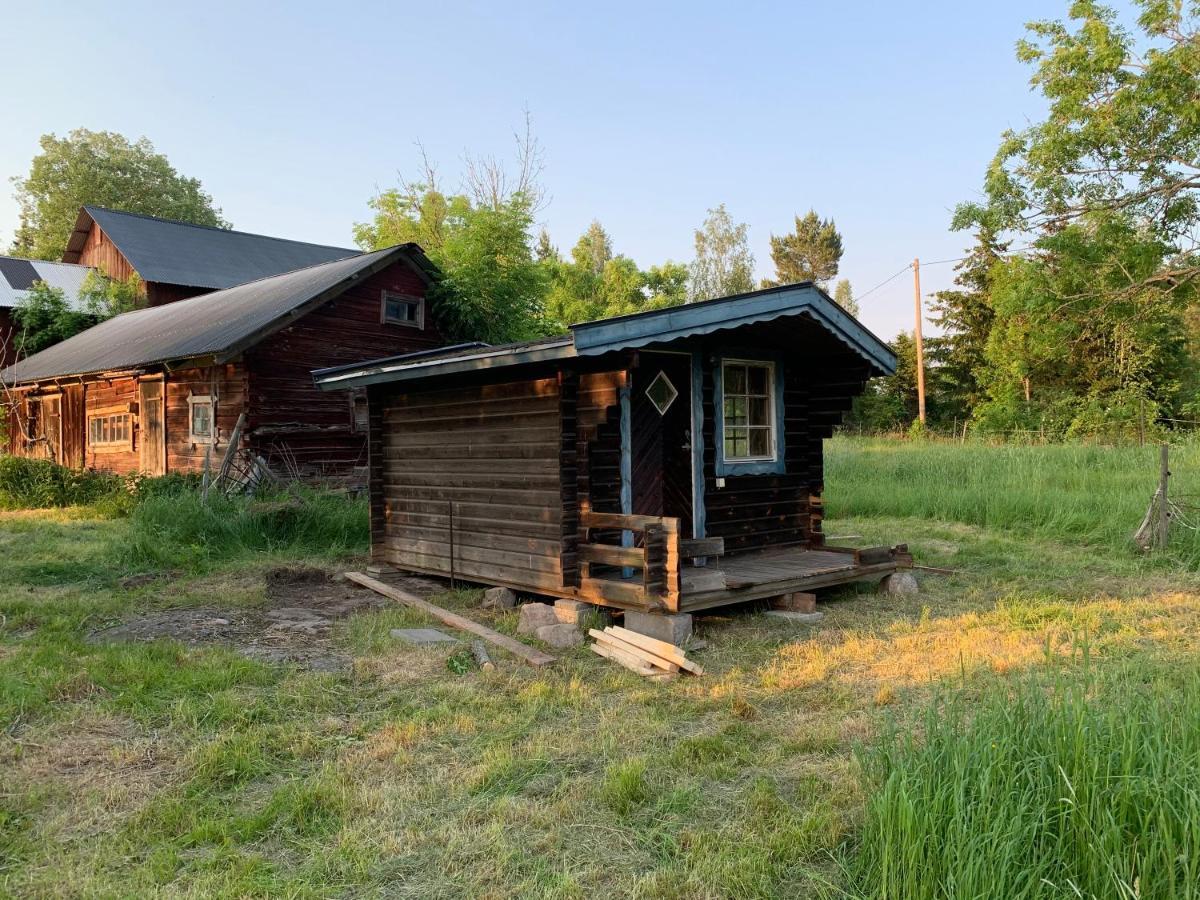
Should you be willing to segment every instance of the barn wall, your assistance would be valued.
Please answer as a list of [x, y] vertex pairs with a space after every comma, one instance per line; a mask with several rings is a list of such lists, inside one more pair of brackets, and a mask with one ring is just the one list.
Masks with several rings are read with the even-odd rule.
[[93, 224], [88, 233], [77, 264], [96, 268], [111, 279], [126, 281], [136, 273], [130, 263], [111, 241], [98, 224]]
[[0, 307], [0, 368], [6, 367], [17, 361], [18, 356], [16, 351], [17, 332], [11, 309], [7, 307]]
[[[246, 407], [247, 391], [246, 369], [240, 362], [227, 365], [181, 369], [168, 374], [165, 387], [165, 413], [167, 472], [202, 472], [208, 455], [211, 470], [218, 467], [238, 418]], [[190, 410], [188, 399], [193, 396], [214, 396], [217, 439], [213, 445], [193, 443], [190, 439]]]
[[275, 467], [308, 475], [340, 473], [367, 464], [367, 431], [354, 426], [350, 392], [340, 391], [324, 392], [314, 388], [311, 370], [437, 347], [445, 343], [427, 307], [425, 329], [381, 323], [381, 291], [389, 290], [423, 297], [426, 285], [407, 263], [398, 262], [369, 278], [246, 352], [245, 359], [249, 375], [251, 439], [257, 451]]
[[76, 424], [83, 429], [84, 461], [85, 467], [122, 474], [137, 473], [139, 466], [136, 427], [130, 444], [117, 447], [94, 447], [87, 439], [87, 417], [105, 410], [136, 410], [138, 396], [137, 381], [134, 376], [100, 380], [84, 385], [84, 414], [82, 422]]
[[527, 588], [557, 590], [562, 588], [562, 507], [560, 474], [561, 420], [559, 379], [552, 377], [520, 382], [423, 390], [409, 394], [373, 392], [373, 412], [381, 436], [372, 462], [373, 554], [377, 561], [443, 574], [450, 574], [451, 507], [453, 503], [454, 570], [460, 577]]

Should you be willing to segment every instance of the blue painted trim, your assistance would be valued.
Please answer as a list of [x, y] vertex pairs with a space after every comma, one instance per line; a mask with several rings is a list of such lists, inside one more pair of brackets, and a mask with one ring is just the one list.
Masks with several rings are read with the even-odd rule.
[[[628, 383], [619, 389], [620, 420], [620, 498], [621, 512], [626, 515], [632, 514], [633, 499], [632, 494], [631, 422], [631, 389]], [[622, 531], [621, 541], [622, 547], [632, 547], [634, 543], [633, 531]], [[622, 568], [622, 576], [629, 579], [633, 576], [632, 568]], [[625, 378], [631, 377], [628, 372]]]
[[[715, 469], [717, 477], [747, 475], [784, 474], [786, 470], [784, 363], [782, 356], [751, 351], [743, 353], [730, 351], [718, 357], [714, 367], [714, 396], [715, 424], [714, 433], [715, 455]], [[773, 389], [774, 410], [776, 423], [775, 427], [776, 459], [767, 461], [743, 462], [726, 462], [724, 454], [723, 389], [723, 364], [726, 359], [758, 360], [773, 363], [775, 367]]]
[[706, 519], [704, 465], [703, 360], [703, 352], [696, 350], [691, 355], [691, 411], [692, 481], [692, 525], [694, 538], [702, 538], [706, 536]]
[[580, 356], [595, 355], [621, 349], [631, 349], [800, 314], [808, 315], [828, 329], [833, 335], [859, 354], [881, 374], [893, 374], [896, 366], [896, 356], [887, 345], [839, 307], [824, 292], [811, 285], [798, 285], [687, 305], [653, 312], [620, 317], [572, 326], [575, 348]]

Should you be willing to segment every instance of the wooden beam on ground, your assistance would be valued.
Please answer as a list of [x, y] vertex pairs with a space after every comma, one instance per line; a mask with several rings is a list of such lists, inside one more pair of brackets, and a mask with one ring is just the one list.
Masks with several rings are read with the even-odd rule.
[[594, 643], [589, 645], [592, 651], [623, 666], [639, 675], [648, 676], [665, 673], [630, 653], [616, 648], [610, 644]]
[[405, 605], [422, 611], [453, 627], [472, 633], [514, 654], [534, 666], [540, 666], [556, 662], [555, 658], [474, 621], [444, 609], [407, 592], [384, 583], [359, 572], [346, 572], [347, 579]]
[[678, 672], [681, 668], [678, 664], [643, 649], [633, 644], [623, 641], [609, 633], [595, 629], [590, 629], [588, 634], [601, 644], [626, 654], [654, 667], [659, 671]]
[[635, 631], [618, 626], [610, 626], [604, 629], [604, 633], [611, 635], [627, 643], [638, 647], [697, 675], [702, 675], [704, 671], [702, 667], [688, 659], [682, 650], [674, 644], [647, 636]]

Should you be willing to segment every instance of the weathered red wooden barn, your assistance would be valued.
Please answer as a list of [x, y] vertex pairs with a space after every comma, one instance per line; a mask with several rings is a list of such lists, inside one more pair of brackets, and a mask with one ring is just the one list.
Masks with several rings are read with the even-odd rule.
[[15, 401], [9, 405], [9, 451], [15, 455], [50, 458], [68, 466], [153, 474], [194, 471], [223, 454], [239, 416], [246, 415], [242, 445], [284, 473], [305, 476], [344, 473], [366, 463], [367, 414], [363, 393], [334, 395], [316, 390], [309, 370], [382, 354], [424, 350], [444, 344], [426, 302], [426, 289], [436, 271], [418, 247], [410, 244], [311, 266], [195, 297], [122, 314], [0, 371], [0, 379]]
[[313, 373], [322, 390], [368, 389], [370, 416], [370, 495], [373, 559], [382, 564], [628, 609], [680, 612], [889, 574], [902, 562], [887, 549], [868, 553], [825, 548], [822, 532], [823, 444], [868, 379], [895, 371], [893, 352], [813, 284], [801, 284], [574, 326], [568, 335], [509, 346], [474, 345], [382, 359]]
[[176, 221], [88, 205], [81, 208], [62, 261], [96, 268], [111, 278], [124, 281], [137, 274], [148, 306], [160, 305], [306, 267], [358, 255], [358, 251]]

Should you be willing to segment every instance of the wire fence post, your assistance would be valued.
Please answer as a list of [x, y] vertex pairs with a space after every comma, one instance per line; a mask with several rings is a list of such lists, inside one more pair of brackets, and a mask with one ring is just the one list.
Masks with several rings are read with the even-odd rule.
[[1169, 538], [1169, 523], [1170, 517], [1168, 495], [1168, 482], [1170, 474], [1169, 467], [1169, 444], [1163, 443], [1160, 448], [1160, 468], [1158, 522], [1158, 546], [1162, 549], [1166, 549]]

